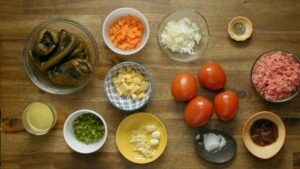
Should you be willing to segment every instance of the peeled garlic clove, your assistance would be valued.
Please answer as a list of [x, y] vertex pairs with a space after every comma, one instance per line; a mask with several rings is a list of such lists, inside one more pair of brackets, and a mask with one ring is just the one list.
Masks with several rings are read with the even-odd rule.
[[151, 139], [150, 141], [150, 145], [153, 146], [158, 145], [159, 141], [160, 140], [155, 139]]
[[152, 138], [155, 139], [160, 139], [160, 132], [158, 131], [154, 131], [152, 134]]
[[152, 132], [156, 129], [155, 125], [148, 125], [147, 124], [146, 129], [148, 132]]

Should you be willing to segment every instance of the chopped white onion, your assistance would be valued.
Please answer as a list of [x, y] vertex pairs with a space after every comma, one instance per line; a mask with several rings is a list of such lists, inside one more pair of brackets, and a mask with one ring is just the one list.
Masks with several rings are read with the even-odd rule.
[[162, 44], [173, 52], [178, 52], [183, 53], [194, 54], [194, 48], [196, 44], [199, 44], [201, 37], [200, 33], [199, 32], [199, 28], [196, 23], [192, 22], [191, 19], [184, 17], [186, 18], [183, 18], [178, 21], [169, 21], [166, 25], [162, 34], [161, 33], [162, 40]]

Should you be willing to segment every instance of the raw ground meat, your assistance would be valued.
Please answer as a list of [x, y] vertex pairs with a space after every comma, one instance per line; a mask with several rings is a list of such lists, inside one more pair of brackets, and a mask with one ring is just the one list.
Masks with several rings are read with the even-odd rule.
[[295, 90], [299, 84], [300, 78], [300, 70], [299, 63], [295, 62], [293, 58], [292, 54], [280, 51], [275, 51], [277, 52], [272, 51], [265, 54], [257, 61], [252, 72], [252, 81], [254, 86], [259, 93], [268, 100], [272, 101], [281, 100], [287, 98], [292, 95]]

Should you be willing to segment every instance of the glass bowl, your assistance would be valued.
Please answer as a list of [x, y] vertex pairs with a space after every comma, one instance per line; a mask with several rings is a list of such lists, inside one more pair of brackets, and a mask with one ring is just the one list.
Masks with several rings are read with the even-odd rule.
[[[97, 44], [93, 36], [84, 26], [77, 22], [69, 19], [58, 18], [60, 19], [51, 19], [43, 22], [36, 27], [30, 34], [26, 41], [25, 46], [23, 52], [23, 63], [26, 71], [29, 77], [36, 86], [42, 90], [51, 94], [61, 95], [65, 95], [73, 93], [78, 91], [85, 87], [89, 82], [95, 72], [97, 65], [99, 57], [98, 49]], [[36, 65], [33, 59], [29, 56], [29, 52], [37, 34], [44, 28], [48, 28], [58, 30], [64, 29], [76, 35], [85, 41], [87, 49], [90, 54], [89, 58], [92, 68], [92, 72], [88, 79], [81, 84], [77, 86], [63, 86], [55, 84], [48, 79], [47, 73], [42, 72]]]
[[[196, 59], [203, 54], [206, 49], [207, 49], [209, 37], [209, 30], [208, 25], [206, 20], [198, 11], [191, 9], [179, 9], [181, 10], [176, 10], [172, 12], [165, 16], [159, 25], [158, 30], [158, 41], [160, 46], [164, 53], [165, 53], [172, 59], [176, 61], [183, 62], [188, 62], [192, 61]], [[194, 46], [194, 53], [192, 54], [185, 53], [173, 52], [167, 48], [162, 44], [162, 39], [161, 35], [169, 21], [177, 21], [185, 17], [191, 19], [192, 22], [196, 23], [199, 28], [199, 32], [201, 36], [200, 42]]]
[[279, 100], [272, 100], [268, 99], [262, 94], [258, 91], [253, 82], [253, 78], [252, 78], [254, 71], [256, 67], [255, 67], [257, 63], [261, 58], [267, 54], [272, 54], [278, 52], [282, 52], [283, 55], [292, 54], [292, 57], [294, 61], [294, 63], [298, 63], [300, 66], [300, 63], [295, 56], [295, 55], [287, 51], [281, 50], [270, 50], [260, 55], [255, 61], [251, 69], [250, 77], [252, 86], [255, 90], [258, 95], [262, 97], [265, 101], [273, 103], [280, 103], [289, 101], [296, 97], [299, 94], [300, 90], [300, 80], [299, 83], [295, 90], [292, 91], [290, 96]]

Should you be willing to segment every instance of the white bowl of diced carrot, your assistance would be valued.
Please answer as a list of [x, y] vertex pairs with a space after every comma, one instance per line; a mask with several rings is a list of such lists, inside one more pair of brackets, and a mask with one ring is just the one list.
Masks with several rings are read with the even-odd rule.
[[146, 44], [149, 38], [150, 30], [148, 22], [146, 18], [142, 13], [135, 9], [131, 8], [118, 8], [109, 14], [104, 21], [102, 28], [102, 34], [104, 41], [109, 48], [114, 52], [121, 55], [131, 55], [136, 53], [140, 51]]

